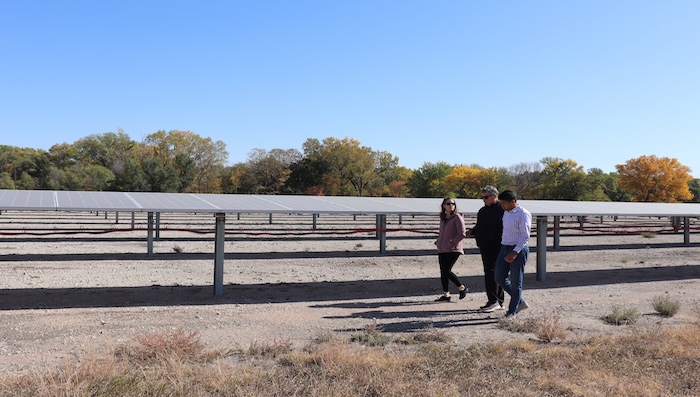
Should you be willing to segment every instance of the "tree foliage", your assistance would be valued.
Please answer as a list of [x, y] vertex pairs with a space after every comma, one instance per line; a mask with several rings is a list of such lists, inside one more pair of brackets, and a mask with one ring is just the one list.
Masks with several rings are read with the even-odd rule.
[[452, 172], [453, 166], [445, 162], [440, 162], [434, 163], [426, 162], [417, 170], [410, 177], [407, 182], [409, 188], [415, 197], [446, 197], [450, 192], [445, 183], [445, 178]]
[[581, 200], [588, 190], [587, 181], [587, 176], [582, 166], [580, 166], [574, 161], [570, 159], [563, 159], [552, 157], [545, 157], [540, 161], [543, 166], [541, 171], [540, 198], [544, 199], [559, 200]]
[[224, 142], [202, 137], [190, 131], [156, 131], [140, 142], [133, 141], [123, 130], [90, 135], [71, 143], [56, 143], [48, 151], [0, 145], [0, 189], [34, 189], [108, 191], [198, 192], [215, 193], [333, 195], [411, 197], [477, 197], [483, 185], [495, 185], [499, 190], [512, 189], [523, 199], [546, 199], [600, 201], [700, 201], [700, 180], [690, 177], [690, 170], [674, 159], [643, 156], [616, 167], [618, 172], [606, 174], [596, 167], [585, 172], [574, 160], [546, 157], [539, 162], [487, 169], [477, 165], [454, 165], [443, 162], [425, 163], [415, 171], [399, 165], [399, 158], [387, 151], [374, 150], [351, 138], [306, 139], [301, 146], [302, 152], [296, 149], [252, 149], [246, 162], [226, 166], [227, 152]]
[[692, 179], [689, 168], [681, 164], [677, 159], [665, 157], [659, 158], [654, 155], [650, 155], [628, 160], [625, 164], [617, 164], [616, 168], [619, 174], [619, 186], [630, 192], [632, 201], [649, 202], [677, 202], [691, 199], [692, 195], [689, 189], [689, 184]]

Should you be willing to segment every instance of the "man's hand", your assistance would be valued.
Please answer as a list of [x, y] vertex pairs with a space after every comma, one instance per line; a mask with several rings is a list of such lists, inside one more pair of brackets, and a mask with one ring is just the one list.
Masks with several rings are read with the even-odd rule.
[[515, 259], [517, 257], [518, 253], [514, 251], [512, 251], [506, 255], [505, 258], [504, 258], [507, 263], [512, 263]]

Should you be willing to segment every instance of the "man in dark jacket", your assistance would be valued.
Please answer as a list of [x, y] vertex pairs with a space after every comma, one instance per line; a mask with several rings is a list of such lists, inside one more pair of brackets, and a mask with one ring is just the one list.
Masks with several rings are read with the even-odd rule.
[[503, 309], [504, 295], [503, 289], [499, 286], [495, 280], [495, 263], [501, 247], [501, 241], [503, 226], [502, 220], [504, 212], [498, 199], [498, 190], [493, 186], [488, 185], [482, 189], [481, 195], [485, 205], [478, 211], [476, 224], [467, 234], [475, 237], [476, 243], [480, 250], [484, 269], [485, 285], [485, 289], [488, 301], [485, 305], [480, 307], [480, 311], [487, 312]]

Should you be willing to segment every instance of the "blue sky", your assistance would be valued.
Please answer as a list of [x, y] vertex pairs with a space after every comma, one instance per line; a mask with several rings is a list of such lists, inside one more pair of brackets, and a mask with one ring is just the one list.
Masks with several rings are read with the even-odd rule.
[[388, 151], [399, 158], [399, 164], [415, 170], [428, 161], [506, 167], [523, 162], [537, 162], [545, 156], [572, 159], [587, 170], [595, 167], [611, 173], [616, 165], [645, 154], [676, 158], [700, 178], [700, 22], [700, 1], [621, 0], [551, 1], [320, 1], [35, 1], [0, 0], [0, 144], [47, 149], [55, 143], [71, 142], [89, 135], [122, 130], [138, 141], [155, 130], [186, 130], [226, 143], [231, 164], [244, 161], [252, 148], [300, 149], [306, 138], [350, 137], [375, 150]]

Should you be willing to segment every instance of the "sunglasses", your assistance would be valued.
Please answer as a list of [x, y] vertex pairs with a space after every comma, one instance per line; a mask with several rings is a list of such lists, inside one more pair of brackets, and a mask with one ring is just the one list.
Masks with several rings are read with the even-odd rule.
[[457, 203], [453, 202], [444, 202], [443, 205], [454, 205]]
[[485, 200], [493, 196], [494, 195], [482, 195], [482, 200]]

